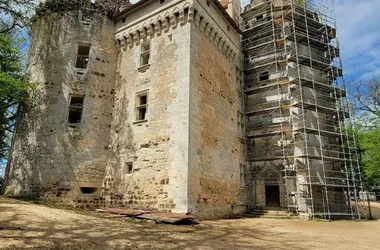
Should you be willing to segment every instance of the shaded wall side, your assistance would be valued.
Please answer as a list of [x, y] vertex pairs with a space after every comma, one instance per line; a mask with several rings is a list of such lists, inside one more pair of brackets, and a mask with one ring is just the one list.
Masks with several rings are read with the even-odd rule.
[[202, 218], [215, 218], [226, 217], [236, 213], [241, 213], [244, 209], [243, 199], [244, 191], [241, 180], [240, 166], [244, 164], [244, 145], [238, 137], [237, 117], [240, 101], [235, 82], [237, 63], [225, 57], [215, 44], [197, 26], [193, 26], [191, 31], [192, 49], [191, 87], [190, 106], [190, 141], [189, 192], [190, 210]]
[[[39, 83], [34, 97], [36, 101], [33, 107], [23, 111], [17, 128], [7, 183], [5, 193], [11, 195], [41, 196], [52, 199], [66, 199], [83, 205], [82, 201], [100, 202], [93, 199], [99, 196], [107, 159], [107, 143], [109, 139], [110, 124], [113, 101], [116, 66], [116, 52], [113, 41], [114, 23], [106, 17], [93, 11], [86, 11], [87, 19], [85, 23], [84, 19], [83, 10], [47, 15], [37, 21], [33, 30], [32, 42], [30, 51], [28, 71], [31, 81]], [[68, 125], [68, 115], [71, 95], [79, 95], [84, 96], [83, 112], [81, 122], [74, 129]], [[76, 69], [76, 61], [78, 44], [91, 45], [87, 69]], [[85, 195], [80, 191], [80, 187], [90, 187], [97, 190], [93, 195]]]

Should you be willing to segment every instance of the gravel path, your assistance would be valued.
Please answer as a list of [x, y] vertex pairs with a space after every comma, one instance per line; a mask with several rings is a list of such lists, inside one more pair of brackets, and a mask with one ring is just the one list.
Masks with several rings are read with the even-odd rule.
[[[128, 219], [118, 219], [100, 218], [98, 214], [90, 212], [78, 212], [48, 207], [12, 199], [0, 197], [0, 249], [52, 249], [56, 250], [65, 249], [157, 249], [244, 249], [332, 249], [336, 250], [345, 249], [380, 249], [380, 221], [362, 222], [341, 221], [335, 222], [326, 222], [287, 220], [259, 219], [243, 219], [207, 221], [195, 226], [184, 226], [162, 225]], [[380, 206], [374, 210], [380, 212]]]

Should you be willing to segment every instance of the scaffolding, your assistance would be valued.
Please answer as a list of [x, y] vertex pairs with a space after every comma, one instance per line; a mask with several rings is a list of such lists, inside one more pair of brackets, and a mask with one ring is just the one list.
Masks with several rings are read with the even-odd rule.
[[281, 173], [279, 183], [283, 188], [282, 196], [283, 206], [314, 218], [332, 219], [348, 217], [354, 219], [360, 218], [357, 195], [361, 184], [361, 174], [355, 136], [352, 130], [343, 75], [332, 0], [307, 1], [287, 0], [257, 0], [246, 6], [242, 14], [243, 20], [241, 26], [243, 32], [242, 45], [244, 56], [245, 90], [246, 98], [245, 107], [247, 119], [246, 129], [247, 143], [247, 160], [250, 164], [250, 176], [253, 181], [269, 171]]

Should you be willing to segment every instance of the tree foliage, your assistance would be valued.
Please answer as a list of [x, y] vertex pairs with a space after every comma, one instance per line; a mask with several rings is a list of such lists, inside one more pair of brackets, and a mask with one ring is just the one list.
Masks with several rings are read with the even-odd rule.
[[27, 26], [34, 11], [36, 4], [39, 1], [33, 0], [0, 0], [0, 30], [0, 34], [9, 33], [18, 28], [23, 28]]
[[380, 185], [380, 127], [359, 131], [359, 137], [361, 148], [363, 151], [362, 157], [362, 161], [364, 173], [364, 177], [366, 185], [371, 186], [376, 185]]
[[17, 109], [20, 104], [27, 104], [30, 100], [29, 95], [29, 91], [33, 88], [33, 84], [29, 83], [26, 78], [24, 72], [24, 59], [23, 43], [26, 39], [22, 37], [27, 33], [23, 28], [28, 24], [29, 16], [32, 7], [34, 7], [34, 1], [24, 0], [0, 0], [0, 88], [0, 164], [7, 158], [10, 145], [10, 140], [14, 127]]
[[354, 107], [359, 123], [358, 133], [360, 146], [362, 151], [362, 161], [365, 181], [368, 186], [376, 185], [380, 185], [380, 79], [374, 76], [367, 80], [356, 81], [351, 83], [350, 87], [352, 94], [352, 98], [354, 102]]
[[352, 89], [352, 96], [355, 102], [355, 108], [357, 112], [362, 112], [366, 113], [375, 117], [380, 117], [380, 81], [377, 77], [373, 76], [369, 80], [363, 81], [365, 80], [356, 81], [350, 84], [350, 86]]

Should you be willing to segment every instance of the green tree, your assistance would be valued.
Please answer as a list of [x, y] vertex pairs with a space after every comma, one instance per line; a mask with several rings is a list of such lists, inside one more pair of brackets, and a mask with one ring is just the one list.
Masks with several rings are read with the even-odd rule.
[[10, 33], [14, 30], [18, 28], [23, 28], [28, 25], [33, 14], [34, 10], [36, 6], [37, 0], [0, 0], [0, 33], [4, 34], [5, 33]]
[[7, 158], [14, 127], [17, 110], [20, 105], [24, 105], [30, 101], [28, 92], [33, 88], [33, 84], [29, 83], [26, 78], [24, 73], [25, 47], [23, 43], [26, 40], [23, 37], [28, 35], [27, 27], [33, 14], [36, 0], [0, 0], [0, 89], [0, 176], [2, 173], [2, 168]]
[[374, 76], [367, 80], [357, 81], [350, 83], [351, 97], [354, 102], [353, 106], [359, 123], [358, 134], [359, 141], [362, 152], [362, 161], [364, 174], [365, 184], [369, 186], [376, 185], [380, 185], [380, 80]]
[[19, 104], [23, 104], [29, 102], [29, 91], [33, 85], [27, 81], [23, 73], [22, 61], [24, 53], [21, 50], [22, 39], [18, 37], [17, 33], [13, 32], [11, 33], [0, 33], [0, 160], [4, 160], [6, 158], [9, 147], [9, 138], [13, 131], [13, 127], [15, 120], [15, 115]]
[[362, 150], [363, 150], [362, 159], [365, 180], [365, 184], [369, 186], [380, 185], [380, 128], [374, 128], [370, 129], [363, 130], [359, 132], [359, 139]]

